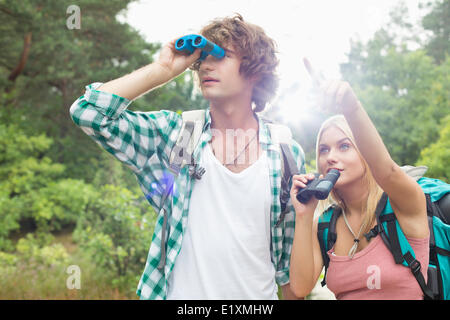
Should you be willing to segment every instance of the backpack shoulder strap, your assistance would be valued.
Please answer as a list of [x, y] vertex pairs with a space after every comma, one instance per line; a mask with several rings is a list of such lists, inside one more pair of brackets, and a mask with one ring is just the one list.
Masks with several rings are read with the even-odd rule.
[[169, 162], [169, 168], [173, 175], [168, 175], [168, 181], [161, 200], [160, 208], [163, 212], [164, 217], [161, 235], [161, 248], [160, 259], [157, 268], [161, 270], [164, 268], [166, 259], [166, 248], [165, 244], [166, 240], [166, 232], [169, 214], [164, 208], [164, 204], [172, 190], [176, 176], [178, 176], [181, 170], [185, 165], [189, 165], [189, 174], [199, 180], [205, 171], [202, 167], [197, 169], [197, 164], [194, 163], [193, 153], [196, 146], [199, 141], [205, 121], [205, 110], [193, 110], [183, 112], [182, 115], [183, 122], [176, 142], [170, 153]]
[[195, 166], [193, 156], [194, 151], [200, 139], [205, 121], [205, 114], [206, 110], [200, 109], [202, 110], [196, 110], [186, 111], [182, 113], [182, 125], [176, 142], [171, 151], [169, 163], [171, 171], [175, 174], [178, 175], [181, 169], [186, 165]]
[[[376, 227], [383, 241], [392, 254], [396, 264], [402, 264], [409, 268], [422, 290], [422, 291], [427, 299], [433, 299], [434, 295], [428, 287], [421, 272], [421, 264], [416, 258], [414, 252], [402, 230], [388, 201], [387, 194], [384, 192], [377, 206], [376, 213], [377, 225]], [[374, 232], [374, 228], [369, 232]]]
[[280, 195], [281, 213], [282, 215], [277, 223], [277, 227], [282, 222], [287, 211], [287, 204], [290, 198], [290, 183], [292, 175], [297, 174], [299, 171], [297, 164], [291, 150], [292, 138], [292, 134], [290, 128], [284, 125], [265, 122], [269, 130], [272, 141], [279, 149], [282, 158], [281, 161], [281, 190]]
[[323, 287], [326, 283], [326, 276], [329, 264], [329, 258], [327, 252], [333, 247], [335, 243], [337, 238], [336, 227], [336, 223], [339, 216], [342, 212], [341, 208], [335, 206], [331, 206], [323, 212], [319, 218], [317, 234], [321, 252], [323, 262], [325, 269], [325, 274], [321, 284]]
[[205, 116], [206, 110], [202, 109], [198, 110], [196, 110], [186, 111], [182, 113], [183, 123], [193, 122], [194, 124], [194, 128], [193, 133], [190, 140], [189, 139], [188, 151], [189, 153], [193, 153], [194, 149], [199, 141], [200, 141], [200, 135], [201, 137], [203, 127], [205, 123]]
[[[396, 264], [403, 263], [406, 267], [408, 265], [403, 256], [402, 252], [411, 251], [413, 252], [402, 231], [399, 225], [389, 201], [387, 194], [384, 191], [376, 207], [375, 213], [377, 225], [366, 234], [364, 235], [369, 242], [372, 237], [375, 237], [378, 233], [389, 250], [390, 250], [394, 257]], [[422, 178], [423, 174], [427, 171], [428, 167], [424, 166], [417, 167], [405, 165], [401, 167], [402, 170], [417, 181]]]

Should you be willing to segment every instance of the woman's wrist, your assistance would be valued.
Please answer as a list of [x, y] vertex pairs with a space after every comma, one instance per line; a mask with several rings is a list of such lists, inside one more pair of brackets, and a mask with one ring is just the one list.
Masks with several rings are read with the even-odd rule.
[[297, 212], [296, 210], [296, 221], [299, 223], [303, 223], [308, 224], [312, 223], [314, 215], [313, 212]]

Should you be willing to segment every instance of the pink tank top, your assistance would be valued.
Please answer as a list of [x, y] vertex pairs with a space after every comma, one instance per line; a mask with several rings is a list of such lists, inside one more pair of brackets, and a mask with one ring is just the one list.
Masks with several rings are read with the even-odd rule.
[[[381, 237], [378, 235], [370, 241], [367, 247], [356, 253], [352, 259], [346, 256], [338, 256], [334, 255], [334, 247], [328, 251], [328, 256], [330, 260], [326, 281], [328, 287], [335, 295], [338, 300], [418, 300], [423, 299], [423, 294], [421, 289], [409, 268], [400, 264], [396, 264], [391, 253], [385, 245]], [[407, 238], [414, 251], [416, 258], [421, 264], [421, 272], [427, 281], [427, 268], [429, 260], [429, 238], [417, 239]]]

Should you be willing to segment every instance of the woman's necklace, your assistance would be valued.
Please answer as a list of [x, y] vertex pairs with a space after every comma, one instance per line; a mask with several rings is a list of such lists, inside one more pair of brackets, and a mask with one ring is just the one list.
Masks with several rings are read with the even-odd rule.
[[[236, 160], [237, 160], [248, 147], [253, 140], [258, 136], [258, 132], [256, 132], [256, 133], [253, 137], [239, 153], [231, 162], [225, 163], [222, 165], [227, 166], [232, 165], [237, 166]], [[214, 156], [215, 154], [214, 148], [211, 148], [213, 152]], [[211, 141], [211, 145], [212, 147], [212, 143]]]
[[363, 229], [365, 225], [365, 223], [362, 223], [359, 231], [357, 237], [354, 233], [347, 219], [345, 212], [345, 210], [342, 210], [342, 212], [345, 223], [350, 231], [354, 238], [354, 243], [350, 250], [349, 251], [348, 256], [351, 260], [355, 254], [360, 241], [359, 237], [360, 239], [361, 232]]

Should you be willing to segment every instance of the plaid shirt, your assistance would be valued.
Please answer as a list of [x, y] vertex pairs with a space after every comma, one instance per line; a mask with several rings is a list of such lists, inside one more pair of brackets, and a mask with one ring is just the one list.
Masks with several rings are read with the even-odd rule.
[[[96, 90], [102, 83], [94, 83], [87, 86], [85, 94], [76, 100], [70, 108], [70, 114], [74, 122], [88, 135], [103, 148], [130, 168], [135, 173], [141, 188], [149, 202], [158, 214], [144, 272], [138, 284], [137, 293], [141, 299], [165, 299], [167, 292], [167, 282], [181, 248], [183, 236], [187, 221], [191, 194], [195, 181], [190, 176], [186, 165], [175, 180], [174, 190], [162, 206], [169, 212], [166, 246], [167, 245], [165, 268], [157, 269], [161, 252], [161, 234], [164, 216], [160, 204], [165, 178], [168, 172], [169, 155], [176, 142], [182, 123], [181, 115], [171, 111], [164, 110], [153, 112], [134, 112], [127, 110], [130, 100], [116, 95]], [[276, 271], [275, 280], [280, 286], [289, 283], [289, 263], [294, 233], [295, 217], [294, 210], [289, 200], [288, 206], [289, 210], [282, 223], [277, 226], [281, 213], [280, 201], [281, 183], [281, 158], [279, 147], [271, 142], [269, 130], [262, 120], [258, 118], [259, 124], [259, 139], [262, 149], [266, 151], [268, 156], [271, 187], [271, 259]], [[211, 120], [209, 108], [205, 114], [205, 122], [199, 143], [194, 151], [194, 159], [198, 164], [201, 151], [212, 138], [210, 126]], [[291, 149], [301, 173], [305, 173], [303, 149], [293, 140]]]

